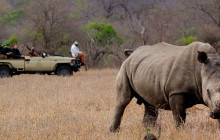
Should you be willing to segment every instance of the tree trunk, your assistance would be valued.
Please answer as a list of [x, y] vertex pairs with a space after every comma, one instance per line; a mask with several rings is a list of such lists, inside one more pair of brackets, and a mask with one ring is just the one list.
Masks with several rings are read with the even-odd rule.
[[142, 44], [145, 45], [147, 44], [147, 40], [146, 31], [146, 27], [144, 25], [143, 21], [141, 21], [140, 17], [140, 13], [137, 13], [136, 19], [138, 23], [141, 28], [141, 34], [140, 32], [141, 36]]
[[219, 15], [218, 24], [219, 29], [220, 27], [220, 5], [218, 8], [218, 17]]
[[147, 44], [146, 35], [146, 28], [143, 26], [142, 25], [141, 38], [144, 46], [145, 45]]

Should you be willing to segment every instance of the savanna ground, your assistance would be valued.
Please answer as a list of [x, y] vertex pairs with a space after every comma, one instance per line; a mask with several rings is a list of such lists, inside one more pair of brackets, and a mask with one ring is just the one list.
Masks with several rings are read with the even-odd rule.
[[[10, 78], [0, 79], [0, 139], [65, 139], [88, 140], [103, 140], [107, 139], [112, 140], [118, 139], [123, 140], [142, 140], [147, 130], [143, 127], [142, 122], [143, 114], [144, 110], [143, 105], [140, 106], [136, 104], [136, 99], [133, 99], [126, 109], [119, 133], [113, 134], [106, 133], [106, 129], [112, 119], [112, 115], [115, 103], [116, 96], [115, 83], [115, 78], [118, 70], [112, 69], [107, 69], [103, 70], [92, 70], [79, 72], [70, 77], [60, 77], [53, 75], [21, 75]], [[176, 140], [180, 139], [193, 140], [216, 140], [220, 139], [220, 131], [218, 128], [217, 122], [209, 117], [209, 109], [199, 104], [199, 106], [187, 110], [187, 121], [184, 128], [176, 130], [174, 126], [172, 115], [170, 111], [164, 111], [160, 110], [159, 114], [158, 122], [156, 127], [149, 127], [156, 136], [158, 136], [158, 126], [161, 126], [161, 134], [160, 139], [167, 140], [167, 139]]]

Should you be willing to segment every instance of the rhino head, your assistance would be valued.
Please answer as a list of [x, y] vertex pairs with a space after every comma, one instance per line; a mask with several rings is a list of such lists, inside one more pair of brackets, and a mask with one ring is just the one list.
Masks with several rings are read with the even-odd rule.
[[198, 59], [200, 63], [202, 63], [201, 73], [202, 83], [202, 93], [203, 99], [205, 103], [210, 109], [211, 110], [210, 117], [214, 119], [220, 119], [220, 59], [218, 55], [213, 56], [209, 57], [208, 56], [206, 52], [198, 52]]

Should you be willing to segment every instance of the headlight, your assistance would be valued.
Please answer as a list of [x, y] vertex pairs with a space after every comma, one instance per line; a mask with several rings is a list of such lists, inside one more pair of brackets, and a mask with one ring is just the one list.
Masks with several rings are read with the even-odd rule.
[[72, 59], [71, 61], [74, 65], [75, 63], [75, 59]]

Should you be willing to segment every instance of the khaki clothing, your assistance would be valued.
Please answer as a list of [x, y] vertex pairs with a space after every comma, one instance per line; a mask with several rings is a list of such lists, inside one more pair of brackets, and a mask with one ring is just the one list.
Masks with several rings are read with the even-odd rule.
[[80, 57], [81, 58], [81, 62], [85, 64], [85, 60], [86, 54], [82, 53], [78, 53], [77, 57]]

